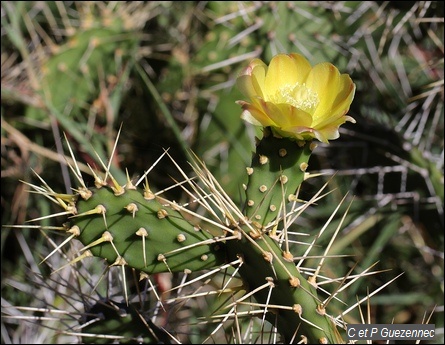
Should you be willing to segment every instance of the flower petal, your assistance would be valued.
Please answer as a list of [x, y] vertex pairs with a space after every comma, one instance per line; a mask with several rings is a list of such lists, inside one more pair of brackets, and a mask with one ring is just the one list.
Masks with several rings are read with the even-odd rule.
[[310, 64], [305, 58], [298, 54], [292, 54], [288, 55], [284, 54], [278, 54], [272, 59], [266, 74], [265, 83], [266, 100], [269, 100], [268, 96], [274, 96], [280, 89], [280, 87], [287, 85], [293, 85], [304, 82], [311, 68]]
[[343, 112], [342, 113], [346, 114], [351, 104], [354, 97], [355, 93], [356, 86], [355, 86], [348, 74], [343, 74], [340, 76], [340, 80], [337, 97], [334, 99], [331, 110], [334, 114]]
[[314, 123], [316, 123], [324, 116], [329, 116], [331, 111], [333, 102], [337, 95], [337, 90], [340, 80], [340, 74], [336, 67], [329, 63], [320, 63], [313, 67], [313, 68], [309, 74], [306, 82], [306, 86], [318, 95], [319, 103], [313, 114], [314, 119]]
[[254, 59], [238, 78], [237, 83], [241, 91], [250, 99], [250, 103], [242, 101], [237, 102], [243, 107], [242, 118], [253, 124], [272, 128], [274, 135], [293, 138], [299, 140], [311, 140], [315, 138], [323, 142], [335, 139], [339, 136], [339, 126], [347, 121], [356, 122], [353, 118], [346, 115], [349, 109], [355, 93], [355, 85], [347, 74], [341, 74], [336, 67], [329, 63], [319, 63], [312, 68], [308, 61], [300, 54], [293, 53], [291, 54], [279, 54], [272, 58], [269, 66], [265, 65], [260, 59]]
[[298, 108], [296, 108], [287, 104], [277, 104], [275, 105], [279, 112], [281, 117], [277, 119], [278, 113], [276, 117], [275, 114], [269, 114], [273, 121], [279, 124], [281, 128], [297, 127], [299, 126], [312, 127], [312, 115]]
[[262, 88], [263, 88], [267, 67], [262, 61], [258, 59], [253, 59], [249, 66], [244, 69], [239, 76], [236, 81], [237, 86], [244, 95], [249, 98], [256, 96], [264, 97]]
[[243, 112], [241, 118], [250, 123], [254, 125], [266, 127], [271, 126], [276, 126], [276, 124], [268, 115], [268, 113], [263, 110], [265, 108], [261, 105], [265, 102], [261, 100], [254, 103], [250, 103], [242, 101], [236, 102], [242, 106]]

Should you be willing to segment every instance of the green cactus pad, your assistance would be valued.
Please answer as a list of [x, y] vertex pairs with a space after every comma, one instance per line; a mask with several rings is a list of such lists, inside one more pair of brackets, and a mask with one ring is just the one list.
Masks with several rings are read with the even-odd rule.
[[254, 239], [255, 244], [245, 236], [240, 241], [231, 241], [228, 247], [229, 257], [242, 257], [243, 262], [240, 268], [240, 274], [251, 292], [264, 285], [269, 281], [270, 287], [260, 289], [253, 295], [258, 302], [268, 306], [268, 313], [265, 317], [281, 331], [285, 339], [285, 343], [297, 342], [301, 340], [300, 335], [306, 336], [308, 343], [337, 343], [341, 342], [341, 337], [338, 333], [335, 326], [327, 315], [322, 315], [323, 311], [317, 298], [316, 288], [307, 281], [298, 270], [293, 261], [283, 257], [283, 251], [274, 240], [266, 234]]
[[263, 227], [275, 219], [279, 213], [284, 200], [285, 203], [294, 196], [297, 189], [304, 179], [305, 171], [308, 165], [308, 161], [312, 151], [310, 142], [299, 142], [286, 138], [278, 138], [272, 135], [269, 129], [265, 128], [263, 138], [258, 143], [252, 159], [252, 166], [246, 169], [249, 176], [246, 192], [246, 214], [248, 218]]
[[[142, 193], [136, 190], [127, 190], [121, 195], [116, 196], [111, 188], [106, 187], [93, 190], [93, 195], [87, 200], [79, 199], [77, 206], [77, 215], [72, 218], [72, 226], [79, 226], [80, 233], [77, 238], [86, 246], [91, 246], [89, 249], [93, 255], [104, 258], [111, 264], [125, 264], [150, 274], [169, 271], [173, 272], [194, 271], [214, 267], [220, 260], [219, 255], [223, 256], [220, 243], [215, 243], [211, 234], [185, 220], [180, 212], [165, 204], [155, 197], [150, 200], [145, 199]], [[99, 243], [104, 234], [113, 240]], [[89, 212], [97, 208], [102, 208], [106, 213], [99, 213]]]

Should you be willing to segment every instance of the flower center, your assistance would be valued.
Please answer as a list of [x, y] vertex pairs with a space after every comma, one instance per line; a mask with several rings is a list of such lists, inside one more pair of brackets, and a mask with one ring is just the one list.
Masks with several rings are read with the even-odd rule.
[[283, 85], [279, 88], [275, 94], [270, 96], [269, 100], [274, 103], [283, 103], [288, 104], [305, 111], [309, 113], [312, 113], [314, 109], [315, 109], [319, 102], [318, 94], [310, 89], [306, 87], [305, 83], [301, 84], [299, 82], [295, 84], [287, 84]]

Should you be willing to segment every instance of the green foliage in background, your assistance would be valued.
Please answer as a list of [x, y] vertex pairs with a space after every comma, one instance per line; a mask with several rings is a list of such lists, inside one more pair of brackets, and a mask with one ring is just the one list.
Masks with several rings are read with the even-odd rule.
[[[77, 186], [64, 160], [71, 161], [65, 135], [88, 185], [95, 184], [88, 167], [101, 168], [98, 157], [108, 164], [119, 128], [121, 132], [110, 170], [118, 180], [125, 181], [125, 168], [133, 179], [139, 178], [166, 150], [186, 173], [191, 173], [189, 149], [201, 159], [240, 208], [243, 202], [246, 165], [250, 164], [255, 136], [260, 136], [259, 131], [240, 120], [241, 109], [235, 102], [243, 97], [233, 86], [239, 71], [255, 56], [267, 62], [277, 53], [298, 52], [314, 64], [327, 60], [349, 75], [358, 87], [350, 113], [358, 123], [343, 126], [340, 139], [318, 147], [310, 159], [308, 171], [322, 175], [304, 182], [299, 197], [309, 200], [329, 179], [329, 194], [306, 209], [293, 223], [293, 230], [305, 229], [310, 236], [300, 240], [311, 243], [338, 206], [342, 205], [310, 255], [322, 255], [348, 206], [348, 213], [330, 254], [323, 268], [323, 276], [344, 277], [353, 266], [358, 273], [373, 265], [381, 273], [367, 276], [338, 295], [344, 302], [332, 301], [332, 309], [338, 314], [400, 274], [404, 273], [369, 300], [371, 323], [423, 323], [432, 312], [430, 323], [436, 324], [436, 343], [443, 343], [443, 237], [444, 63], [443, 2], [433, 1], [379, 2], [375, 1], [227, 2], [31, 2], [2, 1], [2, 225], [23, 224], [28, 220], [59, 212], [46, 198], [28, 191], [29, 187], [19, 181], [40, 184], [33, 171], [41, 175], [53, 190], [67, 193]], [[160, 308], [147, 280], [140, 281], [127, 269], [129, 295], [147, 291], [148, 301], [121, 306], [122, 284], [119, 274], [94, 258], [75, 265], [75, 270], [52, 272], [67, 264], [80, 249], [74, 243], [39, 266], [40, 262], [66, 238], [56, 231], [21, 230], [2, 227], [2, 343], [79, 343], [79, 319], [88, 320], [88, 311], [118, 305], [128, 318], [109, 317], [112, 328], [125, 329], [129, 326], [145, 330], [144, 341], [171, 340], [170, 331], [184, 343], [203, 343], [221, 321], [210, 324], [202, 320], [232, 301], [222, 301], [212, 294], [186, 302], [183, 307]], [[150, 188], [160, 192], [182, 176], [170, 159], [162, 159], [150, 174]], [[242, 326], [250, 329], [244, 341], [273, 343], [269, 326], [249, 328], [249, 319]], [[181, 275], [158, 275], [153, 281], [165, 291], [180, 284]], [[239, 342], [229, 323], [207, 342]], [[208, 292], [224, 283], [224, 273], [207, 282], [199, 281], [192, 292]], [[164, 191], [173, 200], [188, 202], [191, 197], [179, 188]], [[362, 322], [358, 309], [344, 317], [349, 322]], [[41, 220], [44, 226], [60, 225], [61, 217]], [[305, 254], [306, 246], [295, 246], [294, 256]], [[139, 318], [141, 310], [152, 318], [149, 325]], [[111, 340], [93, 337], [82, 340], [107, 343]], [[307, 259], [303, 266], [314, 267], [318, 259]], [[99, 335], [104, 330], [91, 327], [87, 330]], [[236, 280], [231, 287], [235, 292], [242, 282]], [[175, 289], [166, 295], [181, 295]]]

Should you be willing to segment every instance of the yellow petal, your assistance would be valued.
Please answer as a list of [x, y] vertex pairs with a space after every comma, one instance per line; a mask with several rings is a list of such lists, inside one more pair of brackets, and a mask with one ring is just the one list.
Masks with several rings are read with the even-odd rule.
[[320, 63], [313, 67], [313, 68], [309, 74], [306, 82], [306, 86], [318, 95], [319, 103], [313, 114], [314, 122], [321, 121], [320, 117], [329, 116], [332, 108], [332, 105], [337, 95], [340, 78], [340, 74], [336, 67], [329, 63]]
[[265, 92], [264, 88], [267, 69], [267, 66], [264, 63], [255, 65], [252, 71], [252, 80], [253, 84], [258, 96], [259, 96], [264, 99], [265, 97], [264, 92]]
[[323, 142], [335, 139], [339, 136], [339, 126], [347, 121], [356, 122], [353, 118], [346, 115], [349, 109], [355, 93], [355, 85], [347, 74], [341, 74], [336, 67], [329, 63], [321, 63], [312, 67], [306, 59], [300, 54], [294, 53], [290, 54], [279, 54], [274, 57], [268, 66], [258, 59], [254, 59], [237, 79], [237, 84], [241, 91], [250, 99], [250, 103], [241, 101], [237, 102], [243, 107], [242, 118], [249, 122], [266, 127], [270, 126], [275, 135], [294, 138], [298, 140], [311, 140], [315, 138]]
[[241, 113], [241, 118], [254, 125], [266, 127], [271, 126], [276, 126], [276, 123], [269, 117], [267, 112], [263, 111], [264, 107], [262, 104], [266, 102], [259, 100], [259, 101], [252, 103], [241, 101], [236, 102], [241, 105], [243, 110], [242, 115]]
[[270, 116], [274, 121], [276, 123], [282, 128], [296, 127], [303, 126], [308, 127], [312, 127], [312, 115], [306, 112], [301, 109], [285, 104], [279, 104], [275, 107], [279, 110], [281, 118], [276, 118], [272, 113]]
[[280, 88], [287, 85], [293, 85], [304, 82], [311, 68], [310, 64], [305, 58], [298, 54], [293, 54], [289, 55], [283, 54], [278, 54], [272, 59], [266, 74], [265, 83], [265, 87], [266, 101], [268, 96], [273, 96], [280, 91]]
[[262, 61], [258, 59], [253, 59], [249, 66], [244, 69], [239, 76], [236, 81], [237, 86], [244, 95], [249, 98], [256, 96], [264, 97], [263, 92], [263, 88], [267, 67]]
[[354, 123], [356, 122], [351, 116], [341, 115], [336, 117], [332, 117], [317, 125], [316, 129], [319, 134], [316, 138], [325, 143], [329, 140], [337, 139], [339, 136], [339, 127], [343, 124], [348, 121]]
[[237, 87], [240, 91], [242, 93], [248, 98], [250, 98], [254, 97], [257, 93], [257, 92], [254, 85], [253, 84], [252, 77], [249, 75], [242, 75], [237, 78], [236, 83]]
[[336, 114], [341, 112], [346, 113], [349, 109], [355, 94], [355, 86], [348, 74], [341, 74], [340, 79], [337, 97], [334, 100], [331, 109], [332, 113]]
[[299, 54], [293, 53], [288, 55], [293, 59], [296, 66], [297, 74], [297, 78], [296, 82], [301, 84], [305, 83], [308, 75], [312, 68], [312, 67], [308, 60], [301, 55]]

